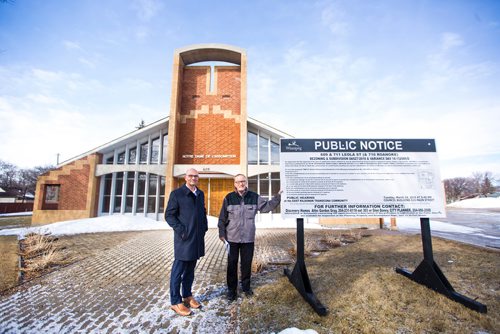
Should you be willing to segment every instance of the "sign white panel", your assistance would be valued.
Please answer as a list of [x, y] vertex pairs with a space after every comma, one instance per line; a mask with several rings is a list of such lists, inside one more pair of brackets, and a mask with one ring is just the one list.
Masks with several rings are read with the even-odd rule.
[[438, 159], [434, 139], [281, 139], [280, 165], [282, 194], [281, 209], [283, 217], [418, 217], [445, 217], [445, 198], [440, 176]]

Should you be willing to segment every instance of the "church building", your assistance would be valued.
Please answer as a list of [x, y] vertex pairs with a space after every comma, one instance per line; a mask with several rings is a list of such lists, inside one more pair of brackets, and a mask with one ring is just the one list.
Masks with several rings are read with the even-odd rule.
[[158, 220], [162, 219], [168, 195], [172, 189], [184, 183], [184, 172], [191, 167], [198, 169], [200, 176], [199, 187], [205, 192], [208, 215], [218, 216], [224, 196], [233, 189], [233, 175], [240, 173], [248, 175], [250, 189], [268, 198], [279, 191], [279, 138], [291, 137], [285, 133], [247, 116], [247, 57], [244, 50], [233, 46], [214, 44], [190, 46], [176, 50], [174, 55], [170, 112], [165, 118], [60, 164], [57, 168], [39, 177], [33, 212], [33, 224], [42, 224], [65, 220], [87, 218], [113, 214], [140, 215]]

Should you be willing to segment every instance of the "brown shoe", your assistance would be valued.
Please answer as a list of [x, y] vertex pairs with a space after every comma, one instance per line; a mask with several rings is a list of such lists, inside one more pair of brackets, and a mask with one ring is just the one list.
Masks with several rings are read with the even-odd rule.
[[189, 297], [187, 297], [183, 300], [185, 305], [191, 308], [196, 309], [200, 308], [201, 306], [202, 305], [191, 296]]
[[192, 313], [190, 309], [186, 307], [183, 303], [179, 303], [181, 304], [172, 305], [171, 308], [173, 310], [179, 315], [184, 316], [188, 316]]

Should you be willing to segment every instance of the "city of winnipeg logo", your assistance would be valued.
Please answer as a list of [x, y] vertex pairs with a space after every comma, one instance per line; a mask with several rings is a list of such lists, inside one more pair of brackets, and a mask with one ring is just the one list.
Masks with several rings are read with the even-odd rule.
[[302, 151], [302, 147], [295, 142], [297, 141], [292, 141], [286, 144], [285, 150], [290, 151]]

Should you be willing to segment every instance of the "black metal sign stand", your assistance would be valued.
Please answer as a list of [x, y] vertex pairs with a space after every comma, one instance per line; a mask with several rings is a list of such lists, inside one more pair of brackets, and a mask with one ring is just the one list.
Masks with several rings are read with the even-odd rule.
[[395, 268], [396, 272], [405, 276], [420, 284], [424, 285], [469, 308], [481, 313], [487, 313], [487, 306], [460, 294], [455, 291], [442, 272], [439, 267], [434, 261], [433, 256], [432, 245], [429, 221], [429, 218], [420, 218], [422, 242], [423, 246], [424, 259], [415, 270], [413, 273], [401, 268]]
[[328, 313], [326, 307], [322, 305], [313, 292], [307, 272], [304, 259], [304, 218], [297, 218], [297, 257], [295, 266], [292, 272], [286, 268], [284, 269], [284, 273], [302, 296], [313, 308], [320, 316], [324, 316]]

